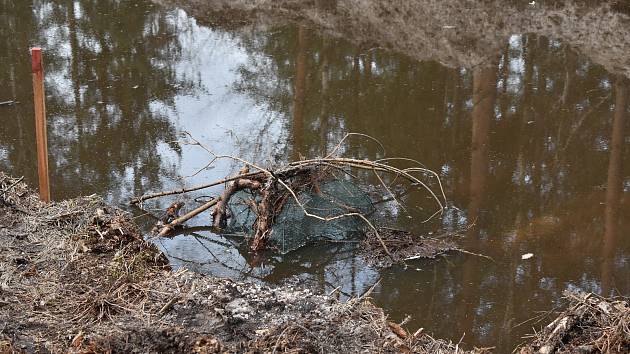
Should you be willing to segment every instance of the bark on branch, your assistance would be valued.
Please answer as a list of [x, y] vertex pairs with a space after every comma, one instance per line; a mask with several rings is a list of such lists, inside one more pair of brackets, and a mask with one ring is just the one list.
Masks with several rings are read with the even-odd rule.
[[229, 184], [219, 199], [219, 201], [216, 206], [212, 213], [213, 217], [213, 226], [218, 229], [223, 229], [226, 223], [227, 205], [232, 195], [237, 192], [244, 189], [254, 190], [258, 190], [261, 186], [261, 182], [255, 180], [245, 179], [237, 179]]
[[167, 235], [177, 227], [192, 218], [206, 210], [217, 204], [219, 198], [212, 200], [197, 208], [176, 219], [172, 221], [168, 224], [163, 227], [157, 236], [159, 237], [163, 237]]
[[265, 188], [262, 192], [262, 198], [257, 207], [257, 211], [256, 230], [252, 244], [251, 249], [256, 252], [262, 250], [266, 247], [267, 241], [271, 233], [272, 218], [274, 213], [271, 204], [271, 194], [269, 188]]

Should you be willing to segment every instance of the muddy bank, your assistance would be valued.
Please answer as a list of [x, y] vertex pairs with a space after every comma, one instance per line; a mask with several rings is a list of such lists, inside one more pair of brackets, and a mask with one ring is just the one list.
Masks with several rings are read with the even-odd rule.
[[78, 353], [113, 352], [193, 352], [202, 353], [225, 352], [348, 352], [454, 352], [462, 349], [449, 342], [434, 339], [423, 331], [390, 322], [382, 310], [371, 304], [368, 295], [343, 303], [328, 296], [315, 294], [298, 286], [275, 288], [199, 275], [184, 270], [172, 271], [163, 255], [152, 244], [146, 243], [128, 214], [105, 204], [99, 197], [91, 196], [45, 205], [19, 180], [0, 175], [0, 272], [0, 352], [74, 352]]
[[159, 4], [182, 8], [204, 25], [232, 28], [246, 28], [251, 25], [267, 27], [285, 23], [289, 20], [312, 27], [359, 44], [367, 50], [373, 47], [385, 47], [405, 54], [417, 60], [436, 60], [448, 66], [471, 68], [493, 61], [503, 51], [508, 40], [514, 34], [532, 33], [563, 41], [595, 63], [602, 65], [610, 72], [630, 77], [630, 57], [626, 55], [630, 50], [630, 7], [626, 1], [597, 1], [591, 2], [569, 1], [537, 1], [532, 6], [526, 1], [507, 2], [502, 0], [488, 1], [434, 0], [391, 1], [321, 0], [316, 1], [276, 0], [153, 0]]
[[[0, 175], [0, 352], [59, 352], [82, 353], [123, 352], [187, 352], [204, 353], [227, 352], [397, 352], [442, 353], [466, 352], [453, 343], [433, 338], [422, 330], [389, 321], [384, 311], [369, 302], [369, 293], [344, 303], [329, 296], [315, 294], [297, 285], [276, 288], [209, 277], [182, 270], [172, 271], [165, 257], [151, 244], [144, 241], [128, 214], [105, 204], [99, 197], [91, 196], [45, 205], [19, 180]], [[581, 352], [588, 353], [602, 352], [623, 353], [630, 351], [630, 303], [627, 298], [604, 299], [593, 294], [566, 293], [568, 303], [563, 312], [519, 349], [521, 353]], [[409, 242], [408, 235], [392, 230], [391, 235], [384, 233], [388, 242]], [[365, 243], [376, 244], [369, 236]], [[405, 253], [400, 257], [413, 257]]]

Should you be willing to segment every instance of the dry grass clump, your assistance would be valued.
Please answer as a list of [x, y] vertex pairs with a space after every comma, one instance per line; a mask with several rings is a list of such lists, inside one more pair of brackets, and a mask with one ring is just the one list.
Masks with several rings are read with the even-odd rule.
[[538, 353], [630, 353], [630, 299], [624, 297], [612, 298], [604, 298], [591, 293], [565, 291], [565, 297], [568, 301], [568, 308], [540, 332], [534, 335], [532, 343], [521, 348], [520, 354]]
[[111, 214], [101, 198], [90, 196], [56, 203], [44, 204], [19, 180], [0, 174], [1, 201], [0, 208], [0, 318], [5, 325], [3, 333], [11, 339], [10, 343], [20, 343], [19, 348], [27, 351], [50, 350], [67, 348], [68, 338], [73, 338], [85, 328], [113, 318], [117, 315], [135, 311], [140, 303], [149, 299], [150, 291], [137, 283], [164, 270], [168, 260], [153, 246], [144, 241], [126, 213], [112, 209]]

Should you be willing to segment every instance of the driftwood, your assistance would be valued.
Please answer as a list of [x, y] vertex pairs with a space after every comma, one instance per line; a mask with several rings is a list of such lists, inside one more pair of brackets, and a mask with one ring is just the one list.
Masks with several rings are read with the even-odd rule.
[[271, 232], [271, 226], [272, 222], [271, 220], [274, 214], [272, 210], [271, 201], [271, 195], [270, 190], [266, 189], [262, 191], [262, 198], [256, 210], [257, 213], [256, 230], [251, 247], [255, 252], [264, 249]]
[[[415, 160], [403, 158], [390, 158], [373, 161], [335, 156], [344, 141], [352, 136], [360, 136], [375, 140], [362, 134], [347, 134], [333, 150], [326, 157], [294, 161], [272, 171], [240, 158], [227, 155], [217, 155], [187, 133], [189, 140], [189, 144], [198, 146], [207, 151], [211, 157], [210, 165], [220, 159], [229, 159], [244, 165], [237, 175], [213, 182], [193, 187], [144, 195], [131, 200], [131, 204], [139, 204], [147, 200], [177, 194], [181, 194], [225, 184], [225, 188], [221, 195], [180, 217], [175, 218], [161, 228], [157, 236], [166, 236], [178, 226], [204, 211], [214, 207], [212, 211], [214, 228], [219, 230], [225, 227], [228, 217], [227, 206], [231, 197], [238, 191], [247, 190], [257, 197], [249, 200], [248, 204], [257, 217], [253, 229], [254, 233], [251, 245], [252, 250], [259, 251], [264, 249], [272, 232], [275, 216], [281, 212], [284, 205], [288, 200], [293, 200], [306, 216], [327, 222], [343, 218], [353, 217], [361, 220], [368, 226], [388, 257], [394, 259], [387, 246], [380, 236], [378, 230], [364, 215], [350, 207], [343, 213], [326, 217], [310, 213], [298, 196], [301, 190], [309, 190], [317, 192], [321, 181], [327, 179], [335, 179], [335, 173], [340, 171], [355, 178], [348, 170], [361, 170], [373, 173], [387, 193], [393, 196], [389, 186], [385, 183], [381, 175], [389, 174], [393, 179], [392, 183], [408, 182], [412, 187], [428, 192], [436, 204], [436, 211], [423, 222], [427, 221], [444, 211], [446, 198], [438, 175]], [[426, 176], [437, 178], [440, 191], [436, 193], [427, 185]], [[408, 168], [399, 168], [392, 165], [393, 162], [411, 164]]]

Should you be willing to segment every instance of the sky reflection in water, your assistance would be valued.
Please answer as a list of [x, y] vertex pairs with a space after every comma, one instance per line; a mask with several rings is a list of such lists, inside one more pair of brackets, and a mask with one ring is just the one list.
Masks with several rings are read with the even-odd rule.
[[[0, 16], [7, 25], [0, 28], [0, 101], [17, 100], [21, 104], [0, 108], [0, 168], [35, 185], [36, 177], [28, 47], [41, 44], [46, 54], [51, 180], [54, 200], [97, 192], [117, 204], [143, 192], [174, 188], [222, 178], [241, 166], [225, 160], [185, 181], [208, 161], [208, 154], [198, 147], [180, 143], [180, 132], [187, 131], [218, 153], [236, 155], [262, 163], [283, 162], [300, 156], [322, 156], [348, 132], [361, 132], [376, 137], [386, 146], [388, 155], [416, 158], [440, 173], [450, 205], [441, 219], [421, 226], [429, 206], [424, 193], [414, 193], [402, 198], [413, 219], [392, 202], [382, 212], [391, 225], [425, 233], [473, 225], [462, 238], [464, 248], [491, 256], [496, 262], [473, 256], [458, 255], [430, 262], [419, 261], [409, 268], [372, 269], [356, 257], [353, 244], [327, 244], [312, 246], [284, 256], [274, 255], [261, 263], [236, 246], [241, 239], [217, 236], [203, 230], [160, 242], [175, 264], [213, 275], [278, 283], [296, 276], [323, 293], [340, 286], [344, 295], [359, 295], [380, 278], [373, 298], [396, 320], [412, 315], [411, 327], [423, 326], [438, 336], [458, 340], [465, 331], [467, 344], [511, 349], [531, 327], [515, 325], [556, 304], [563, 290], [572, 287], [607, 294], [614, 289], [628, 295], [630, 250], [628, 215], [628, 95], [627, 80], [609, 73], [557, 40], [533, 35], [512, 35], [494, 62], [473, 70], [447, 67], [432, 61], [421, 62], [381, 49], [359, 47], [296, 25], [238, 29], [200, 26], [182, 10], [166, 10], [144, 1], [0, 1]], [[374, 159], [381, 154], [377, 145], [353, 141], [344, 145], [345, 155]], [[146, 204], [153, 211], [163, 210], [172, 200]], [[531, 260], [521, 260], [522, 253], [533, 252]], [[196, 221], [198, 226], [209, 223], [209, 216]], [[197, 195], [217, 194], [219, 187]], [[138, 219], [148, 228], [152, 219]]]

